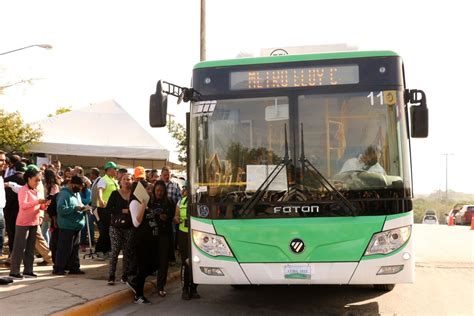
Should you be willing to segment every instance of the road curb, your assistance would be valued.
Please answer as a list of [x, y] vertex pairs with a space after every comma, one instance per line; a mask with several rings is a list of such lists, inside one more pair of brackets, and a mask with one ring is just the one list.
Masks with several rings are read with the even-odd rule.
[[[92, 300], [80, 305], [77, 305], [72, 307], [52, 314], [54, 316], [68, 316], [99, 315], [112, 310], [123, 304], [130, 303], [132, 302], [133, 297], [132, 293], [130, 289], [124, 289], [105, 296], [103, 297]], [[172, 282], [180, 278], [180, 270], [173, 272], [169, 274], [167, 278], [168, 282]], [[154, 289], [156, 284], [156, 279], [155, 281], [147, 282], [145, 285], [145, 292], [148, 292]]]

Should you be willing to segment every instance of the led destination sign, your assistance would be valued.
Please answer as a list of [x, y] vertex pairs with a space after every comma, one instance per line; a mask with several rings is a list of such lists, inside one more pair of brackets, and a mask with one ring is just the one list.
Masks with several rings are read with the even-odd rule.
[[308, 87], [351, 84], [355, 84], [359, 83], [359, 70], [358, 65], [346, 65], [342, 66], [309, 67], [257, 70], [230, 72], [230, 90], [253, 90], [264, 89], [285, 88]]

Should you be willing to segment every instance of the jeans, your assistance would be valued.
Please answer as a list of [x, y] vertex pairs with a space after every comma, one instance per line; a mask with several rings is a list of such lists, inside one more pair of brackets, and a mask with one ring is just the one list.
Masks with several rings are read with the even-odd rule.
[[4, 237], [5, 223], [3, 209], [0, 209], [0, 255], [3, 255], [3, 249]]
[[50, 242], [50, 234], [49, 230], [50, 226], [50, 221], [48, 220], [45, 221], [44, 220], [41, 226], [41, 231], [44, 238], [49, 248]]

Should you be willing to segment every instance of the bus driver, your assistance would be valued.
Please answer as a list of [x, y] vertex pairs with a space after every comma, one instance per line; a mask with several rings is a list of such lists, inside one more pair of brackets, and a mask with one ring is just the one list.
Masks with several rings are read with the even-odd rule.
[[364, 171], [382, 174], [386, 175], [385, 171], [378, 161], [380, 157], [381, 153], [380, 149], [374, 145], [369, 145], [365, 150], [359, 157], [355, 158], [351, 158], [346, 161], [340, 171], [340, 173], [350, 171]]

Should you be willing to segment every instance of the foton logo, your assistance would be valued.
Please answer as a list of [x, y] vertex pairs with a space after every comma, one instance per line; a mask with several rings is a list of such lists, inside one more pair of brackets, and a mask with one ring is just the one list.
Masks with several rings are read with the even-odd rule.
[[281, 214], [286, 214], [303, 212], [304, 213], [318, 213], [319, 211], [319, 206], [286, 206], [282, 207], [274, 207], [274, 213], [276, 214], [280, 213]]

